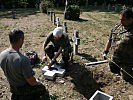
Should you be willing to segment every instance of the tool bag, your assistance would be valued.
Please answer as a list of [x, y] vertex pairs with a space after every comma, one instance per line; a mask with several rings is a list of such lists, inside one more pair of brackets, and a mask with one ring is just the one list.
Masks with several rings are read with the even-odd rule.
[[37, 63], [38, 57], [37, 53], [34, 51], [29, 51], [23, 54], [29, 59], [29, 60], [31, 64], [31, 65], [35, 65]]

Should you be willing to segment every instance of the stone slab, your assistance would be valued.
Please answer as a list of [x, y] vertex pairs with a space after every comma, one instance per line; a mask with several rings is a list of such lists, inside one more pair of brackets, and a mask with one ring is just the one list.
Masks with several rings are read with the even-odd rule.
[[[44, 66], [44, 68], [42, 69], [42, 72], [45, 78], [50, 80], [53, 80], [54, 78], [58, 76], [58, 77], [63, 77], [65, 73], [65, 69], [62, 69], [61, 66], [55, 64], [51, 66], [53, 68], [57, 68], [52, 70], [49, 70], [48, 66]], [[57, 69], [57, 70], [56, 70]]]

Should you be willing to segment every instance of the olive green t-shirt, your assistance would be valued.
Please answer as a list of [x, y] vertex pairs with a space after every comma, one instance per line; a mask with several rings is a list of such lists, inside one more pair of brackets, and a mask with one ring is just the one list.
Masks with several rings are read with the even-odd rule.
[[49, 42], [52, 42], [55, 47], [57, 48], [62, 47], [64, 50], [66, 47], [70, 47], [71, 46], [70, 43], [68, 36], [69, 35], [63, 34], [60, 40], [59, 41], [55, 40], [54, 39], [53, 33], [52, 32], [50, 33], [49, 34], [46, 39], [44, 43], [44, 47], [46, 47]]
[[26, 84], [27, 84], [26, 78], [29, 78], [34, 75], [34, 73], [32, 69], [29, 61], [28, 58], [23, 55], [18, 51], [16, 51], [12, 49], [8, 48], [10, 49], [7, 49], [0, 53], [0, 65], [2, 69], [4, 72], [5, 76], [6, 76], [8, 81], [11, 86], [15, 86], [17, 87], [22, 86]]

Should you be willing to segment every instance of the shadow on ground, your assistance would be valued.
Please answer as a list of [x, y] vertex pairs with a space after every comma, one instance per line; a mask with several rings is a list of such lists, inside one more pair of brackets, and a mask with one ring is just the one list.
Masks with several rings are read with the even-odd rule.
[[80, 18], [80, 19], [76, 21], [82, 22], [85, 22], [89, 20]]
[[93, 95], [96, 90], [100, 90], [100, 83], [99, 85], [93, 77], [93, 73], [87, 69], [86, 69], [84, 65], [79, 63], [75, 63], [71, 64], [69, 69], [71, 70], [67, 73], [67, 76], [73, 77], [72, 78], [71, 82], [74, 83], [75, 86], [74, 89], [75, 90], [81, 94], [87, 99], [88, 99]]
[[81, 59], [85, 59], [92, 62], [96, 61], [98, 60], [90, 55], [83, 53], [82, 53], [77, 54], [83, 58]]

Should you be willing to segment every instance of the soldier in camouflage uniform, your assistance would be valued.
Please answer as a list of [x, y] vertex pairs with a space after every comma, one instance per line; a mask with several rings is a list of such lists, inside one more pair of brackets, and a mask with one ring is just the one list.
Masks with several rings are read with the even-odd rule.
[[121, 72], [123, 76], [123, 80], [124, 79], [128, 81], [133, 81], [133, 11], [131, 9], [128, 9], [121, 11], [120, 16], [120, 24], [115, 26], [114, 30], [113, 28], [112, 30], [108, 41], [104, 50], [104, 57], [105, 59], [110, 47], [112, 47], [113, 53], [113, 55], [109, 64], [111, 72], [115, 73], [120, 74], [120, 71]]
[[[50, 58], [51, 62], [49, 63], [49, 67], [56, 62], [56, 58], [60, 55], [61, 52], [62, 54], [62, 58], [64, 62], [64, 66], [65, 64], [64, 68], [66, 66], [68, 65], [68, 62], [70, 58], [69, 54], [73, 51], [72, 50], [69, 39], [67, 35], [68, 34], [63, 34], [63, 29], [62, 27], [58, 27], [54, 29], [53, 32], [50, 33], [46, 39], [46, 40], [43, 45], [45, 53], [44, 54], [43, 61], [46, 61], [47, 57], [46, 58], [46, 53], [49, 58]], [[48, 44], [51, 42], [51, 43], [49, 46]], [[56, 54], [54, 53], [57, 52]]]

